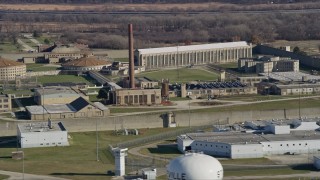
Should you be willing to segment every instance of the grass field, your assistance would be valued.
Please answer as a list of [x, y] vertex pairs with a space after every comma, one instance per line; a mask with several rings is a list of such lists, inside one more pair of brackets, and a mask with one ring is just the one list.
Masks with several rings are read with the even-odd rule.
[[[298, 100], [285, 100], [287, 101], [277, 102], [266, 102], [254, 104], [242, 105], [237, 105], [225, 107], [219, 107], [203, 109], [191, 110], [191, 112], [211, 112], [230, 111], [240, 111], [259, 110], [272, 110], [291, 109], [298, 109], [299, 105]], [[309, 108], [320, 107], [320, 99], [318, 98], [313, 98], [309, 99], [304, 99], [300, 101], [300, 108]], [[308, 116], [306, 115], [301, 115], [304, 116]]]
[[280, 40], [270, 43], [271, 44], [276, 47], [285, 46], [291, 46], [291, 52], [295, 46], [296, 48], [296, 46], [300, 48], [300, 50], [307, 52], [308, 56], [309, 55], [319, 54], [320, 52], [320, 40], [316, 40], [298, 41], [291, 41]]
[[9, 176], [0, 174], [0, 180], [4, 180], [9, 178]]
[[129, 61], [128, 58], [114, 58], [114, 61], [127, 62]]
[[42, 76], [38, 77], [37, 81], [43, 84], [46, 83], [60, 83], [64, 82], [81, 83], [86, 83], [91, 85], [93, 84], [88, 77], [81, 76], [69, 75], [56, 75], [52, 76]]
[[196, 80], [205, 81], [212, 81], [217, 80], [218, 76], [217, 74], [203, 70], [191, 68], [181, 68], [178, 70], [176, 69], [166, 70], [146, 72], [139, 74], [137, 74], [138, 77], [142, 77], [144, 76], [154, 80], [158, 81], [162, 79], [168, 78], [171, 83], [176, 82], [181, 82], [198, 81]]
[[55, 66], [48, 66], [48, 64], [26, 64], [27, 71], [35, 71], [33, 72], [40, 71], [48, 71], [57, 70], [61, 67]]
[[1, 42], [0, 45], [0, 52], [16, 52], [20, 50], [21, 50], [21, 48], [18, 44], [16, 45], [15, 45], [11, 42]]
[[[112, 131], [99, 132], [99, 157], [100, 161], [96, 161], [96, 132], [69, 133], [72, 139], [69, 139], [71, 146], [63, 147], [37, 148], [32, 148], [24, 149], [25, 155], [25, 173], [48, 175], [52, 175], [63, 178], [84, 180], [89, 179], [111, 179], [111, 176], [107, 176], [106, 173], [109, 170], [114, 171], [114, 160], [111, 154], [107, 150], [109, 144], [114, 144], [132, 139], [144, 137], [157, 134], [175, 130], [176, 129], [162, 128], [158, 128], [154, 129], [140, 129], [141, 135], [137, 136], [115, 136]], [[14, 141], [13, 143], [0, 146], [0, 166], [2, 170], [18, 172], [22, 172], [22, 161], [11, 159], [11, 152], [16, 150], [16, 144]]]

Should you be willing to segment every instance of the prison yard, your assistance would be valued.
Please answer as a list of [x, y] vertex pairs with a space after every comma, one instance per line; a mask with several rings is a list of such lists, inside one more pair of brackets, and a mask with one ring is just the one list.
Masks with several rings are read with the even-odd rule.
[[176, 68], [167, 70], [161, 70], [146, 72], [140, 73], [142, 74], [137, 74], [138, 77], [146, 77], [150, 79], [160, 81], [163, 79], [169, 79], [170, 83], [184, 83], [192, 81], [214, 81], [218, 79], [218, 75], [215, 73], [204, 70], [203, 69], [191, 68], [183, 67], [185, 68], [181, 68], [177, 69]]

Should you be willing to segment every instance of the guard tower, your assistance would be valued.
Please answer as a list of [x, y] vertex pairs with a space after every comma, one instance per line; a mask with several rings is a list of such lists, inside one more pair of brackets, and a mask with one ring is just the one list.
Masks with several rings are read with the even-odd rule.
[[115, 157], [115, 175], [118, 176], [124, 176], [125, 174], [125, 156], [127, 156], [127, 152], [128, 150], [127, 148], [123, 149], [117, 147], [112, 149], [114, 157]]

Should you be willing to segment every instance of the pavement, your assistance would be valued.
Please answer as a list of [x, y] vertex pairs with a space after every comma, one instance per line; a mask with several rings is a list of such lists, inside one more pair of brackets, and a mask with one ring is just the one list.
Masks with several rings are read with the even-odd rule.
[[11, 176], [6, 180], [22, 180], [20, 179], [29, 180], [67, 180], [63, 178], [59, 178], [50, 176], [39, 175], [29, 174], [24, 173], [24, 176], [22, 173], [6, 171], [0, 170], [0, 174]]

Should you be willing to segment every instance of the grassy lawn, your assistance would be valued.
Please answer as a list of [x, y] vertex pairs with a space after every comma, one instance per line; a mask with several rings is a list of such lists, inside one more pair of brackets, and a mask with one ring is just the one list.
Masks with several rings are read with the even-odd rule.
[[48, 71], [57, 70], [61, 67], [50, 66], [47, 66], [47, 64], [28, 64], [26, 65], [27, 71]]
[[172, 97], [171, 96], [170, 101], [185, 101], [190, 100], [190, 98], [184, 97]]
[[89, 101], [93, 102], [97, 102], [101, 100], [96, 96], [98, 95], [89, 95]]
[[0, 45], [0, 52], [16, 52], [20, 50], [21, 48], [17, 43], [16, 45], [11, 42], [1, 42]]
[[[68, 133], [71, 137], [69, 141], [71, 145], [66, 147], [33, 148], [24, 149], [25, 155], [25, 173], [48, 175], [53, 175], [57, 177], [72, 179], [79, 179], [83, 180], [90, 179], [111, 179], [111, 176], [107, 176], [106, 173], [109, 170], [114, 171], [114, 160], [112, 155], [107, 150], [108, 145], [130, 140], [133, 139], [145, 137], [161, 133], [175, 130], [176, 129], [164, 128], [158, 128], [154, 129], [140, 129], [141, 135], [137, 136], [119, 136], [113, 135], [113, 131], [107, 131], [99, 132], [99, 157], [100, 161], [96, 161], [96, 132]], [[22, 172], [22, 161], [11, 159], [11, 152], [16, 150], [16, 142], [10, 143], [12, 144], [2, 145], [0, 149], [0, 166], [2, 170], [18, 172]]]
[[125, 113], [140, 112], [158, 111], [163, 110], [170, 110], [168, 109], [172, 110], [174, 108], [130, 108], [114, 107], [109, 107], [111, 113]]
[[224, 176], [226, 177], [231, 176], [235, 176], [239, 177], [240, 176], [264, 176], [277, 175], [296, 174], [301, 174], [311, 172], [308, 170], [295, 170], [289, 167], [277, 167], [273, 168], [266, 168], [247, 170], [249, 169], [229, 170], [224, 169]]
[[249, 165], [253, 165], [257, 164], [262, 165], [272, 165], [276, 164], [272, 161], [266, 158], [246, 158], [242, 159], [228, 159], [218, 160], [220, 161], [222, 165], [230, 164], [235, 165], [242, 164]]
[[21, 38], [21, 42], [22, 41], [31, 47], [36, 48], [37, 48], [37, 45], [29, 39], [25, 39]]
[[148, 154], [152, 156], [154, 155], [159, 156], [163, 158], [175, 158], [182, 155], [180, 151], [176, 148], [178, 147], [168, 146], [169, 147], [162, 146], [158, 146], [160, 147], [153, 147], [141, 149], [139, 152], [142, 154], [148, 155]]
[[320, 42], [319, 40], [315, 40], [297, 41], [290, 41], [282, 40], [278, 40], [271, 43], [271, 44], [276, 47], [285, 46], [291, 46], [291, 52], [295, 46], [296, 48], [296, 46], [300, 48], [300, 50], [307, 52], [307, 54], [311, 55], [319, 53], [319, 48]]
[[217, 80], [218, 76], [218, 75], [212, 72], [210, 72], [198, 69], [190, 68], [180, 68], [179, 70], [175, 69], [167, 70], [162, 70], [158, 71], [148, 72], [141, 73], [136, 76], [140, 77], [144, 76], [154, 80], [158, 80], [158, 81], [162, 79], [167, 78], [169, 79], [171, 83], [176, 82], [186, 82], [199, 80], [202, 81], [212, 81]]
[[114, 61], [127, 62], [130, 60], [127, 58], [114, 58]]
[[67, 82], [80, 83], [84, 83], [92, 85], [93, 84], [89, 81], [88, 77], [81, 76], [69, 75], [54, 75], [50, 76], [42, 76], [38, 77], [37, 81], [43, 84], [46, 83], [58, 83]]
[[[255, 101], [272, 100], [280, 99], [293, 98], [298, 98], [299, 96], [299, 95], [289, 95], [285, 96], [275, 95], [242, 95], [238, 95], [236, 96], [218, 97], [219, 100], [223, 100], [238, 101], [244, 101], [251, 102]], [[301, 96], [299, 97], [303, 97], [314, 96], [310, 94], [311, 95], [303, 94], [305, 95], [300, 95]]]
[[[211, 112], [230, 111], [239, 111], [258, 110], [271, 110], [290, 109], [298, 109], [299, 105], [298, 100], [285, 100], [287, 101], [275, 102], [267, 102], [259, 103], [244, 105], [237, 105], [225, 107], [219, 107], [203, 109], [191, 110], [191, 112]], [[309, 108], [320, 107], [320, 102], [319, 98], [313, 98], [311, 99], [305, 99], [301, 100], [300, 105], [301, 108]]]
[[237, 62], [232, 62], [234, 63], [220, 64], [218, 66], [223, 68], [230, 69], [238, 68], [238, 66]]
[[4, 180], [9, 178], [10, 176], [0, 174], [0, 180]]

